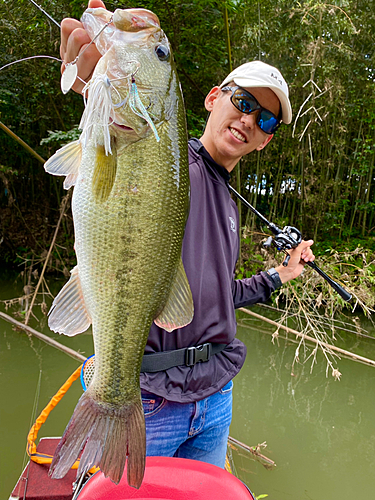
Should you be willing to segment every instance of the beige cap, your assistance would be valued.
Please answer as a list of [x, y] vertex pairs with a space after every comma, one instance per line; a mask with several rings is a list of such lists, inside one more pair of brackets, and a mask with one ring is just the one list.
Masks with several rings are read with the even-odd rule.
[[291, 123], [292, 117], [292, 110], [289, 98], [289, 90], [286, 82], [278, 69], [261, 61], [253, 61], [244, 64], [238, 67], [230, 73], [220, 86], [221, 87], [233, 81], [238, 85], [244, 88], [261, 87], [266, 87], [271, 89], [277, 96], [281, 104], [282, 112], [282, 121], [287, 124]]

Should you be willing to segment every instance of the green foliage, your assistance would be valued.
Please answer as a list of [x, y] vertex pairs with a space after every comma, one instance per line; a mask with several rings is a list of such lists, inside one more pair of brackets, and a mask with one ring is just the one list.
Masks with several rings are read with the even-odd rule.
[[264, 257], [259, 251], [260, 248], [258, 238], [256, 243], [251, 237], [247, 228], [243, 228], [243, 237], [241, 241], [241, 248], [242, 254], [241, 263], [240, 267], [236, 270], [235, 279], [249, 278], [263, 269], [264, 265]]
[[[129, 0], [126, 6], [148, 8], [156, 13], [171, 42], [184, 94], [189, 136], [200, 136], [206, 119], [204, 98], [211, 87], [221, 82], [229, 72], [230, 62], [234, 67], [255, 58], [279, 67], [289, 84], [295, 122], [281, 128], [266, 149], [242, 159], [239, 171], [241, 191], [270, 221], [298, 226], [306, 237], [314, 237], [318, 250], [346, 248], [353, 252], [359, 243], [366, 248], [374, 249], [375, 209], [374, 164], [375, 153], [375, 103], [374, 99], [375, 57], [373, 38], [375, 30], [375, 11], [373, 2], [361, 0], [324, 3], [316, 0], [291, 1], [277, 0], [260, 2], [229, 0], [225, 1], [203, 0]], [[62, 96], [59, 86], [60, 64], [47, 59], [35, 59], [14, 65], [0, 72], [0, 120], [24, 140], [44, 158], [48, 158], [61, 145], [77, 137], [76, 127], [83, 109], [82, 98], [72, 92]], [[32, 233], [37, 220], [38, 245], [43, 247], [51, 237], [63, 192], [61, 180], [46, 175], [40, 163], [0, 129], [0, 182], [5, 186], [0, 190], [1, 236], [0, 258], [10, 258], [19, 246], [39, 250]], [[0, 65], [33, 55], [59, 56], [59, 29], [27, 0], [0, 1]], [[40, 0], [41, 6], [59, 22], [66, 16], [79, 18], [88, 3], [80, 0]], [[254, 230], [263, 229], [244, 208], [241, 223]], [[254, 261], [243, 260], [239, 274], [244, 276], [258, 268], [256, 257]], [[125, 7], [121, 0], [110, 0], [105, 4], [112, 10]], [[230, 61], [227, 43], [225, 9], [228, 15], [231, 50]], [[21, 243], [20, 236], [12, 233], [16, 229], [25, 235]], [[66, 235], [72, 237], [70, 222]], [[39, 232], [39, 223], [47, 229]]]
[[18, 171], [16, 170], [14, 170], [8, 166], [0, 165], [0, 173], [1, 173], [9, 175], [13, 175], [18, 176]]
[[186, 113], [188, 129], [188, 136], [191, 137], [200, 137], [202, 134], [204, 129], [205, 123], [206, 120], [201, 117], [200, 116], [195, 114], [192, 110], [188, 109], [187, 108]]
[[62, 146], [71, 142], [79, 139], [80, 133], [77, 125], [76, 127], [68, 131], [54, 130], [56, 131], [48, 131], [48, 137], [42, 139], [40, 144], [56, 144]]

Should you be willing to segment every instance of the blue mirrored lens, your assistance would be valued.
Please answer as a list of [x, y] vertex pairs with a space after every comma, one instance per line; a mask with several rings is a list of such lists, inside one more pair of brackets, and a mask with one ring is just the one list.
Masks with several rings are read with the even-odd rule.
[[254, 99], [247, 93], [246, 93], [241, 89], [237, 89], [232, 96], [232, 101], [235, 106], [242, 112], [248, 114], [260, 108], [259, 103]]
[[262, 111], [259, 115], [257, 122], [258, 125], [261, 129], [263, 131], [269, 134], [270, 134], [274, 133], [277, 129], [279, 124], [279, 122], [276, 117], [269, 112], [262, 110]]

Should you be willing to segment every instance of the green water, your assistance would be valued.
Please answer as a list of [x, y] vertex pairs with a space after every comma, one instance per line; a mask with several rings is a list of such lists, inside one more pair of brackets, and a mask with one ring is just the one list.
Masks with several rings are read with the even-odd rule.
[[[239, 319], [244, 326], [239, 327], [238, 334], [248, 347], [247, 363], [234, 381], [234, 413], [231, 436], [251, 446], [267, 441], [267, 448], [261, 452], [275, 462], [277, 467], [269, 471], [245, 452], [233, 451], [233, 461], [238, 475], [257, 495], [268, 494], [268, 500], [344, 500], [354, 498], [374, 498], [375, 460], [375, 368], [344, 359], [339, 362], [339, 368], [343, 375], [340, 382], [326, 376], [324, 358], [319, 354], [317, 365], [310, 375], [310, 364], [296, 367], [292, 377], [291, 370], [296, 345], [280, 339], [279, 346], [273, 345], [267, 332], [275, 330], [240, 314]], [[41, 381], [38, 403], [38, 414], [63, 383], [79, 365], [77, 361], [34, 338], [30, 340], [25, 333], [13, 330], [10, 324], [0, 319], [0, 500], [8, 498], [25, 464], [25, 444], [31, 421], [39, 377]], [[39, 432], [39, 437], [61, 435], [82, 392], [79, 382], [75, 383]], [[39, 323], [33, 318], [29, 325], [87, 356], [93, 353], [91, 334], [85, 334], [72, 338], [61, 337], [50, 332], [40, 312], [36, 307]], [[375, 340], [359, 340], [350, 333], [339, 341], [339, 345], [375, 360]], [[0, 301], [21, 295], [22, 285], [9, 276], [1, 281]], [[13, 315], [22, 308], [18, 305], [7, 312]], [[55, 283], [51, 285], [56, 293], [62, 283]], [[258, 308], [257, 312], [269, 315], [265, 310]], [[370, 334], [372, 326], [364, 322]]]

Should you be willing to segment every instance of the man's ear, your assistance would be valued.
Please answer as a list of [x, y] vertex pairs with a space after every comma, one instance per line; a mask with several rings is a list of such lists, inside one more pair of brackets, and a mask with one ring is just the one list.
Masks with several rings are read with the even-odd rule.
[[213, 87], [206, 97], [205, 100], [205, 107], [207, 111], [211, 112], [213, 108], [214, 104], [214, 103], [218, 97], [220, 95], [221, 91], [220, 87], [216, 86], [217, 87]]
[[255, 149], [258, 151], [260, 151], [265, 148], [266, 145], [270, 142], [274, 135], [272, 135], [274, 134], [270, 135]]

